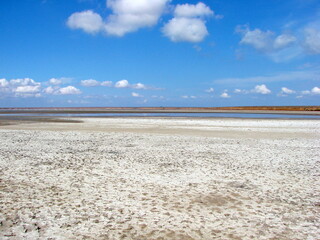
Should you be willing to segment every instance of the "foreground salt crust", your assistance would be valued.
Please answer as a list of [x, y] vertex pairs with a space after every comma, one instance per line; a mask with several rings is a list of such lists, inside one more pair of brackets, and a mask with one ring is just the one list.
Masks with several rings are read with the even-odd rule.
[[320, 191], [319, 187], [320, 131], [320, 121], [300, 120], [173, 119], [94, 118], [82, 119], [84, 123], [32, 123], [0, 127], [0, 239], [274, 239], [320, 239]]

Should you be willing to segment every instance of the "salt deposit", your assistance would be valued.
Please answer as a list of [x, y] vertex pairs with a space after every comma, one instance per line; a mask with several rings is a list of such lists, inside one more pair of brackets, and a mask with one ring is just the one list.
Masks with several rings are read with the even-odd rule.
[[0, 126], [0, 239], [134, 239], [138, 240], [163, 239], [302, 239], [315, 240], [320, 238], [320, 189], [319, 185], [320, 155], [320, 121], [313, 120], [213, 119], [95, 118], [82, 118], [82, 123], [32, 122]]

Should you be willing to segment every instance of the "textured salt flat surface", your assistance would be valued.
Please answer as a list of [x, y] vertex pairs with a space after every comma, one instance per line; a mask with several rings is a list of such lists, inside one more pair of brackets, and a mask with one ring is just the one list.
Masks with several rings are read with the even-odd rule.
[[312, 120], [178, 119], [155, 119], [113, 118], [107, 119], [85, 118], [82, 123], [44, 122], [30, 122], [0, 126], [0, 239], [160, 239], [305, 239], [312, 240], [320, 239], [320, 121]]

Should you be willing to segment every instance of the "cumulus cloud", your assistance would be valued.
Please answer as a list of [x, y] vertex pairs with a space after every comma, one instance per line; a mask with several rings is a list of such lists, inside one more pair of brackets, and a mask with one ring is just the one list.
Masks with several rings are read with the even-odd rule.
[[82, 92], [80, 90], [73, 86], [61, 87], [63, 88], [56, 86], [50, 86], [48, 87], [43, 89], [43, 93], [51, 95], [72, 95], [81, 94]]
[[134, 92], [133, 92], [130, 94], [134, 97], [144, 97], [138, 93]]
[[9, 80], [2, 78], [4, 79], [0, 79], [0, 91], [3, 95], [3, 96], [24, 97], [36, 97], [40, 96], [41, 84], [40, 82], [36, 82], [36, 81], [30, 78], [25, 78], [13, 79]]
[[54, 94], [56, 90], [54, 87], [50, 86], [44, 89], [43, 90], [44, 93], [49, 94]]
[[66, 77], [61, 77], [59, 78], [53, 78], [49, 79], [48, 84], [53, 85], [57, 85], [64, 84], [68, 83], [72, 81], [72, 78]]
[[150, 88], [143, 84], [142, 83], [130, 84], [128, 80], [121, 80], [117, 82], [116, 82], [114, 86], [114, 87], [119, 88], [125, 88], [142, 89], [150, 89]]
[[17, 93], [32, 93], [39, 92], [40, 90], [40, 85], [35, 85], [33, 86], [21, 86], [17, 87], [14, 91]]
[[204, 91], [208, 93], [213, 93], [214, 92], [214, 88], [210, 88]]
[[234, 93], [241, 94], [257, 93], [260, 94], [269, 94], [271, 93], [271, 89], [270, 91], [265, 84], [261, 84], [263, 85], [256, 85], [253, 89], [249, 90], [243, 89], [236, 89], [235, 88]]
[[311, 93], [316, 94], [320, 94], [320, 88], [318, 87], [314, 87], [311, 91]]
[[0, 92], [2, 92], [4, 97], [6, 96], [13, 97], [41, 97], [42, 93], [47, 94], [58, 95], [81, 94], [81, 91], [73, 86], [69, 86], [61, 88], [57, 85], [61, 83], [61, 82], [53, 78], [49, 80], [53, 85], [42, 89], [42, 84], [30, 78], [21, 78], [17, 79], [12, 79], [9, 81], [5, 79], [0, 79]]
[[185, 95], [183, 96], [181, 96], [181, 98], [188, 99], [195, 99], [198, 97], [191, 95], [192, 96]]
[[102, 81], [100, 85], [103, 86], [109, 87], [112, 86], [112, 81], [103, 81], [103, 83]]
[[102, 18], [99, 14], [96, 13], [91, 10], [87, 10], [87, 11], [78, 12], [74, 13], [69, 17], [67, 21], [67, 25], [72, 29], [80, 29], [90, 34], [94, 34], [102, 30], [104, 25]]
[[0, 79], [0, 87], [3, 88], [8, 86], [9, 84], [9, 82], [5, 79]]
[[270, 91], [265, 84], [261, 84], [263, 85], [259, 85], [255, 86], [255, 88], [251, 91], [254, 93], [265, 94], [269, 94], [271, 93], [271, 89]]
[[201, 42], [208, 34], [208, 32], [204, 21], [200, 19], [194, 18], [173, 18], [164, 26], [162, 30], [165, 36], [169, 38], [171, 41], [176, 42], [194, 42], [192, 43]]
[[25, 86], [31, 85], [29, 86], [41, 85], [41, 83], [37, 82], [32, 79], [28, 78], [24, 78], [20, 79], [14, 79], [10, 80], [10, 85], [14, 86], [18, 85]]
[[319, 87], [315, 87], [310, 90], [305, 90], [301, 92], [303, 95], [314, 94], [320, 94], [320, 88]]
[[147, 88], [144, 84], [140, 83], [139, 83], [132, 85], [132, 88], [139, 89], [146, 89]]
[[141, 28], [154, 26], [158, 21], [161, 15], [162, 15], [169, 0], [138, 0], [134, 1], [130, 0], [107, 0], [107, 6], [114, 12], [108, 18], [106, 23], [104, 27], [106, 32], [111, 35], [122, 36], [129, 32], [133, 32]]
[[68, 87], [60, 88], [57, 92], [57, 94], [64, 95], [70, 95], [81, 94], [81, 91], [75, 87], [73, 86], [66, 86]]
[[[105, 22], [99, 14], [91, 10], [73, 13], [67, 20], [67, 26], [72, 29], [80, 29], [90, 34], [94, 34], [100, 32], [110, 35], [121, 37], [128, 33], [137, 31], [142, 28], [151, 27], [157, 24], [160, 18], [165, 12], [168, 7], [168, 3], [172, 0], [107, 0], [107, 7], [112, 11], [110, 15], [107, 16]], [[217, 19], [221, 19], [223, 15], [216, 15], [208, 6], [201, 2], [194, 4], [180, 4], [176, 5], [173, 12], [174, 16], [162, 29], [163, 34], [172, 41], [177, 42], [185, 41], [186, 42], [200, 42], [208, 35], [208, 31], [206, 27], [204, 17], [213, 17]]]
[[282, 87], [281, 89], [281, 93], [286, 94], [294, 94], [295, 92], [295, 91], [285, 87]]
[[174, 15], [177, 17], [186, 17], [190, 18], [195, 17], [209, 16], [214, 14], [214, 12], [207, 6], [204, 3], [200, 2], [199, 3], [195, 5], [191, 4], [185, 4], [177, 5], [174, 11]]
[[162, 29], [163, 34], [167, 37], [174, 42], [192, 42], [194, 43], [203, 41], [206, 36], [208, 35], [208, 31], [206, 27], [204, 17], [209, 16], [213, 16], [214, 12], [207, 6], [201, 2], [195, 5], [191, 4], [178, 4], [175, 8], [174, 13], [174, 17], [167, 23], [166, 23]]
[[237, 26], [236, 28], [236, 32], [242, 35], [242, 40], [241, 38], [240, 44], [245, 45], [249, 45], [258, 50], [263, 52], [270, 53], [283, 49], [289, 46], [297, 40], [293, 35], [287, 34], [282, 34], [277, 36], [276, 37], [274, 32], [267, 30], [269, 31], [263, 31], [257, 28], [253, 30], [249, 30], [251, 29], [246, 25], [241, 25], [243, 26]]
[[51, 78], [49, 81], [50, 84], [54, 85], [58, 85], [62, 83], [62, 80], [60, 79], [55, 78]]
[[301, 94], [306, 95], [316, 95], [320, 94], [320, 88], [318, 87], [314, 87], [310, 90], [305, 90], [301, 92]]
[[21, 79], [14, 79], [10, 80], [11, 90], [12, 92], [16, 94], [16, 96], [30, 97], [34, 96], [40, 91], [41, 83], [35, 81], [35, 80], [28, 78], [25, 78]]
[[220, 96], [222, 98], [230, 98], [231, 97], [227, 92], [223, 92]]
[[117, 82], [116, 81], [115, 86], [117, 88], [128, 88], [130, 86], [128, 81], [126, 80], [121, 80]]
[[110, 87], [112, 86], [112, 82], [110, 81], [106, 81], [100, 82], [96, 80], [92, 79], [87, 79], [89, 80], [81, 80], [80, 84], [85, 87], [103, 86]]
[[249, 91], [242, 89], [236, 89], [235, 88], [234, 93], [241, 94], [239, 93], [244, 94], [249, 93]]
[[96, 80], [92, 79], [87, 79], [89, 80], [81, 80], [81, 85], [86, 87], [99, 86], [101, 83]]
[[155, 26], [165, 10], [167, 3], [171, 0], [138, 0], [134, 1], [130, 0], [107, 0], [107, 7], [111, 9], [112, 12], [104, 22], [102, 18], [99, 14], [89, 10], [74, 13], [68, 18], [67, 25], [72, 29], [80, 29], [90, 34], [94, 34], [99, 32], [103, 32], [109, 35], [119, 36], [120, 37], [128, 33], [136, 31], [141, 28]]

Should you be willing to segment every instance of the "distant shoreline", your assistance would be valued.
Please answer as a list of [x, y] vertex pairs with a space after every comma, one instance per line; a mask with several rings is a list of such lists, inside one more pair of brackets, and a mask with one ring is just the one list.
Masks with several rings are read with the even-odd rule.
[[271, 106], [273, 107], [221, 107], [199, 108], [175, 107], [118, 107], [120, 108], [112, 107], [93, 107], [87, 108], [83, 107], [61, 108], [0, 108], [0, 115], [3, 114], [82, 114], [117, 113], [119, 114], [124, 113], [231, 113], [254, 114], [274, 114], [297, 115], [320, 115], [320, 106], [293, 106], [287, 107], [285, 106], [277, 107]]

